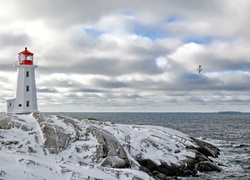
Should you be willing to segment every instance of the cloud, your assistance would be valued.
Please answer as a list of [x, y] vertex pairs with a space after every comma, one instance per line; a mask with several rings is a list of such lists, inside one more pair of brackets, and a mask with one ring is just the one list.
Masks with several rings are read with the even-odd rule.
[[22, 45], [23, 46], [29, 42], [30, 41], [30, 37], [26, 34], [15, 34], [3, 33], [5, 34], [0, 34], [1, 39], [0, 40], [0, 47], [11, 46], [18, 46]]
[[[17, 54], [26, 47], [34, 54], [35, 61], [39, 66], [36, 70], [36, 78], [38, 93], [38, 103], [41, 111], [214, 111], [226, 109], [248, 111], [249, 98], [248, 91], [250, 74], [249, 42], [250, 36], [248, 22], [250, 4], [247, 0], [233, 1], [201, 1], [197, 0], [189, 2], [179, 0], [171, 1], [118, 1], [114, 0], [106, 1], [101, 0], [71, 2], [66, 0], [44, 1], [13, 1], [3, 0], [0, 10], [0, 45], [1, 49], [0, 58], [0, 84], [2, 88], [0, 107], [5, 108], [4, 100], [12, 97], [15, 91], [16, 69], [12, 67], [17, 58]], [[199, 64], [203, 69], [201, 73], [196, 72]]]

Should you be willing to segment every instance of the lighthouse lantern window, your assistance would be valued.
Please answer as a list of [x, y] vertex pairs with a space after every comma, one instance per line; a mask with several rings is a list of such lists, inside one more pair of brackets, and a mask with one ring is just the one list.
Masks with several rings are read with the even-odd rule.
[[29, 52], [27, 49], [27, 47], [25, 47], [25, 50], [19, 53], [19, 64], [22, 65], [33, 65], [33, 53]]

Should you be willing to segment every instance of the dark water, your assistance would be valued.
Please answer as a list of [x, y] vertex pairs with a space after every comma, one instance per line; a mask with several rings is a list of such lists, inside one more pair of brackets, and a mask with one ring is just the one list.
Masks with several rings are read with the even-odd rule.
[[201, 174], [196, 178], [183, 178], [186, 179], [202, 179], [211, 180], [215, 179], [222, 180], [220, 179], [231, 180], [250, 180], [250, 113], [234, 114], [204, 113], [53, 113], [68, 116], [79, 119], [95, 118], [101, 121], [110, 121], [115, 123], [149, 125], [155, 125], [172, 128], [197, 138], [202, 139], [215, 145], [221, 149], [221, 155], [215, 161], [221, 164], [222, 172], [216, 172]]

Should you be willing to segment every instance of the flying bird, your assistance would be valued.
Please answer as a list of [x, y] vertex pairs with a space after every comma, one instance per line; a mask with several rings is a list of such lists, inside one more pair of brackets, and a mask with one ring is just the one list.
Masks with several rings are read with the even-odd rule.
[[202, 69], [201, 65], [200, 64], [197, 70], [198, 70], [198, 73], [200, 73]]

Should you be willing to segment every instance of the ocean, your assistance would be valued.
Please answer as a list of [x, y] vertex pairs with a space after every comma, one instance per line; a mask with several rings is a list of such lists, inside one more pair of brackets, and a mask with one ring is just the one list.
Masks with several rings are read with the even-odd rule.
[[191, 180], [191, 179], [198, 180], [240, 180], [250, 180], [250, 113], [143, 113], [129, 113], [113, 113], [109, 112], [105, 113], [98, 113], [94, 112], [82, 113], [51, 113], [49, 114], [54, 114], [67, 116], [79, 119], [95, 118], [101, 121], [108, 121], [116, 123], [125, 124], [155, 125], [166, 127], [178, 130], [191, 136], [205, 141], [211, 143], [221, 149], [221, 155], [217, 158], [212, 160], [217, 162], [223, 170], [219, 172], [200, 173], [198, 177], [182, 178], [180, 179]]

